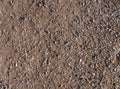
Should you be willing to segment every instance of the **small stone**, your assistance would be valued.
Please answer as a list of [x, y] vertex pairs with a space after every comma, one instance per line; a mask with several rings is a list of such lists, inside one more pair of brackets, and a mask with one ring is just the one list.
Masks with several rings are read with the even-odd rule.
[[75, 33], [77, 36], [80, 36], [80, 32], [76, 30]]
[[42, 2], [38, 2], [36, 5], [37, 7], [41, 7], [45, 5], [44, 1], [40, 1]]
[[22, 23], [25, 19], [25, 17], [24, 16], [20, 16], [19, 19], [20, 23]]
[[120, 63], [120, 52], [119, 51], [117, 55], [116, 56], [116, 58], [119, 65]]
[[10, 0], [9, 3], [12, 7], [13, 5], [13, 0]]

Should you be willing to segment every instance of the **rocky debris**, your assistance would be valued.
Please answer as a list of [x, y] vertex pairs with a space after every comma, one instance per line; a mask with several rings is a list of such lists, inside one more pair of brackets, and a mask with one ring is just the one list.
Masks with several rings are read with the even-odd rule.
[[120, 0], [23, 0], [25, 1], [17, 0], [11, 0], [3, 1], [5, 0], [0, 0], [0, 54], [1, 52], [0, 58], [3, 58], [2, 60], [0, 59], [0, 89], [119, 89], [120, 79], [120, 51], [119, 53], [120, 45], [120, 32], [119, 27], [120, 29], [119, 21], [120, 17], [119, 15], [120, 10], [119, 6]]

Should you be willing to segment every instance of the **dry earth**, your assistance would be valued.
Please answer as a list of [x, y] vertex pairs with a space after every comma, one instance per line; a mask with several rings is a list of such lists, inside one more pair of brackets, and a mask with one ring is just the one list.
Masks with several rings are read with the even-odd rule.
[[0, 0], [0, 89], [120, 89], [120, 0]]

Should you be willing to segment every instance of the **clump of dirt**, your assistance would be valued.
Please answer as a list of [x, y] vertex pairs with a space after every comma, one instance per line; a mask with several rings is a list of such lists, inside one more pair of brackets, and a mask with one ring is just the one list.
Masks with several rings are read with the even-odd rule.
[[120, 89], [120, 0], [0, 0], [0, 89]]

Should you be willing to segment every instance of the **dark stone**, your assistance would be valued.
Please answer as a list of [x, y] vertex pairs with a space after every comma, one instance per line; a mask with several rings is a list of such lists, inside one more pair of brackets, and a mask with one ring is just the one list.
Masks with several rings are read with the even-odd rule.
[[97, 58], [97, 54], [93, 54], [92, 57], [92, 59], [96, 59]]
[[34, 2], [34, 0], [31, 0], [32, 5]]
[[81, 89], [81, 86], [79, 85], [78, 84], [77, 89]]
[[79, 46], [83, 49], [86, 49], [87, 47], [87, 45], [85, 41], [82, 45]]
[[20, 24], [21, 23], [24, 22], [25, 18], [24, 16], [20, 16], [19, 19]]
[[76, 30], [75, 33], [77, 36], [80, 36], [80, 32]]
[[10, 0], [9, 3], [10, 6], [13, 6], [13, 0]]
[[43, 31], [47, 34], [50, 33], [46, 30]]
[[120, 52], [119, 51], [117, 55], [116, 56], [116, 58], [119, 65], [120, 63]]
[[43, 7], [45, 4], [44, 0], [42, 1], [37, 3], [36, 6], [39, 7]]
[[77, 16], [75, 16], [74, 21], [75, 23], [79, 24], [80, 22], [80, 18]]

